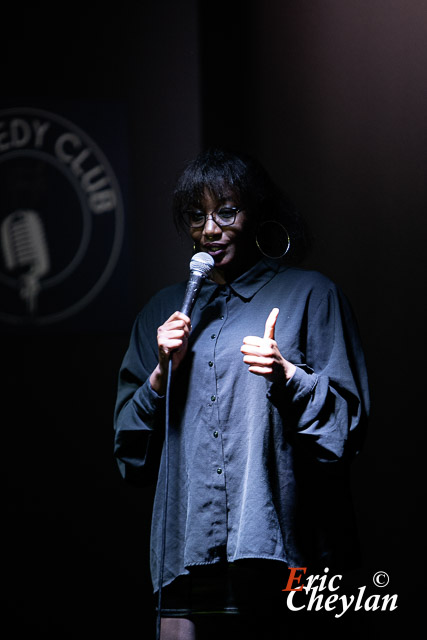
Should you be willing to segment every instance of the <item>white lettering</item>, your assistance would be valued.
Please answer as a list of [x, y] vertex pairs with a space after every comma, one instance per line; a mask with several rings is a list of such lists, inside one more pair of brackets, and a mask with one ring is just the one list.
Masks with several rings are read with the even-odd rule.
[[34, 147], [38, 148], [42, 147], [44, 141], [44, 137], [47, 131], [50, 126], [50, 122], [39, 123], [41, 122], [37, 120], [33, 120], [32, 124], [35, 137]]
[[307, 610], [313, 610], [313, 606], [318, 612], [322, 607], [322, 603], [323, 597], [322, 595], [317, 595], [318, 587], [316, 586], [313, 590], [310, 595], [310, 599], [307, 608]]
[[343, 608], [342, 612], [339, 614], [335, 614], [335, 618], [338, 618], [342, 616], [349, 608], [352, 604], [354, 600], [354, 596], [352, 594], [350, 597], [348, 604], [347, 603], [347, 596], [344, 595], [340, 597], [340, 598]]
[[[0, 152], [7, 151], [10, 147], [10, 143], [5, 141], [8, 140], [9, 135], [8, 131], [2, 131], [4, 132], [0, 132]], [[4, 127], [5, 123], [4, 122], [0, 122], [0, 128]]]
[[[319, 590], [322, 591], [325, 589], [325, 584], [327, 579], [327, 575], [325, 575], [321, 578], [320, 583]], [[325, 574], [329, 571], [329, 568], [327, 566], [324, 570]]]
[[92, 211], [96, 214], [98, 214], [113, 210], [116, 207], [117, 201], [115, 193], [112, 189], [107, 189], [107, 190], [96, 192], [90, 195], [89, 200], [89, 205]]
[[305, 591], [306, 590], [307, 594], [312, 588], [313, 583], [320, 577], [318, 575], [312, 576], [314, 575], [310, 575], [307, 580], [307, 582], [304, 586]]
[[58, 159], [65, 163], [70, 165], [70, 169], [76, 177], [80, 179], [82, 189], [89, 195], [88, 200], [90, 209], [96, 214], [112, 211], [117, 205], [117, 200], [116, 195], [113, 189], [103, 189], [110, 184], [110, 178], [106, 177], [103, 165], [98, 165], [86, 170], [83, 166], [84, 162], [89, 158], [92, 152], [89, 148], [84, 148], [75, 157], [72, 152], [80, 149], [82, 145], [80, 138], [76, 135], [72, 133], [65, 133], [58, 138], [55, 144], [55, 152]]
[[69, 164], [73, 159], [73, 154], [67, 153], [64, 147], [69, 144], [75, 149], [81, 148], [82, 144], [79, 137], [72, 133], [64, 133], [56, 139], [55, 148], [55, 152], [57, 157], [63, 162]]
[[104, 176], [95, 182], [92, 181], [92, 179], [99, 175], [104, 173], [104, 168], [100, 165], [98, 165], [93, 168], [87, 172], [86, 172], [81, 181], [82, 186], [86, 193], [97, 191], [110, 184], [110, 179]]
[[335, 591], [339, 589], [339, 585], [335, 587], [333, 585], [333, 581], [338, 578], [340, 580], [342, 579], [342, 575], [338, 574], [331, 578], [329, 582], [328, 587], [330, 591]]
[[355, 608], [356, 611], [361, 609], [362, 608], [362, 604], [361, 602], [364, 595], [365, 589], [366, 591], [366, 586], [362, 586], [364, 587], [359, 588], [359, 592], [356, 603]]
[[[334, 618], [341, 618], [351, 607], [356, 611], [363, 609], [366, 611], [388, 610], [393, 611], [398, 608], [397, 601], [399, 595], [385, 595], [375, 594], [371, 595], [365, 599], [366, 586], [359, 587], [357, 595], [345, 595], [340, 596], [335, 593], [329, 595], [322, 593], [327, 587], [329, 591], [337, 591], [340, 586], [333, 583], [342, 579], [342, 575], [337, 574], [328, 580], [326, 575], [321, 576], [317, 575], [308, 577], [307, 584], [303, 586], [302, 592], [298, 589], [291, 589], [287, 597], [287, 608], [295, 612], [305, 609], [308, 611], [319, 611], [323, 609], [329, 612], [336, 610], [338, 608], [338, 612], [334, 614]], [[302, 593], [297, 598], [306, 598], [309, 596], [307, 604], [300, 604], [301, 600], [294, 601], [295, 593]], [[329, 568], [325, 568], [325, 575]], [[336, 603], [340, 603], [338, 607]]]
[[396, 604], [397, 600], [397, 594], [392, 595], [394, 596], [387, 595], [383, 596], [383, 600], [382, 611], [386, 610], [387, 606], [387, 604], [391, 601], [392, 603], [390, 608], [390, 612], [396, 609], [398, 605]]
[[293, 597], [296, 593], [300, 593], [294, 590], [291, 590], [288, 595], [287, 598], [287, 607], [292, 611], [297, 611], [301, 610], [305, 608], [305, 604], [299, 607], [294, 606], [293, 601]]
[[[368, 597], [364, 604], [364, 607], [366, 611], [372, 610], [374, 611], [380, 608], [378, 602], [380, 598], [378, 594]], [[371, 602], [372, 600], [372, 604], [371, 606]]]
[[331, 611], [336, 608], [335, 607], [330, 605], [338, 600], [339, 596], [336, 594], [332, 594], [326, 598], [324, 606], [327, 611]]
[[31, 128], [29, 124], [24, 120], [16, 118], [11, 121], [10, 127], [11, 139], [11, 145], [16, 148], [20, 148], [25, 146], [30, 141], [31, 137]]
[[[18, 118], [13, 118], [8, 125], [8, 131], [3, 131], [0, 135], [0, 152], [6, 151], [12, 148], [21, 148], [27, 146], [32, 140], [34, 133], [34, 139], [33, 143], [35, 148], [39, 148], [43, 145], [45, 133], [50, 126], [49, 122], [42, 123], [38, 120], [33, 120], [31, 125], [25, 120]], [[6, 124], [4, 121], [0, 123], [0, 128], [4, 128]]]
[[70, 166], [72, 171], [76, 177], [80, 177], [84, 172], [81, 166], [86, 159], [90, 156], [91, 152], [89, 149], [85, 148], [80, 152], [78, 156], [73, 159]]

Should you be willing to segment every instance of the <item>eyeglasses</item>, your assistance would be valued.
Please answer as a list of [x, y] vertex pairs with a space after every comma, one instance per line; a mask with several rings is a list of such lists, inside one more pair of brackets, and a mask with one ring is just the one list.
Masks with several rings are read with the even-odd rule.
[[227, 207], [223, 206], [218, 209], [211, 212], [210, 214], [206, 214], [201, 211], [193, 210], [188, 210], [184, 212], [183, 217], [185, 224], [191, 228], [203, 228], [205, 225], [209, 215], [210, 215], [216, 224], [221, 227], [233, 225], [237, 215], [242, 209], [235, 207]]

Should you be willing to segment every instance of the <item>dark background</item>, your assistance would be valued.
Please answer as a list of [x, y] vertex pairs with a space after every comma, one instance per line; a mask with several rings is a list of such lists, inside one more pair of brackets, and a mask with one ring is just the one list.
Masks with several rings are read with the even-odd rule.
[[[424, 462], [424, 300], [427, 110], [426, 60], [427, 8], [423, 0], [310, 0], [229, 2], [148, 0], [107, 7], [97, 3], [55, 11], [38, 8], [3, 13], [0, 70], [1, 100], [21, 106], [50, 105], [79, 100], [119, 101], [125, 108], [129, 144], [126, 157], [113, 159], [129, 168], [127, 202], [130, 318], [159, 287], [187, 277], [190, 244], [177, 236], [170, 217], [170, 194], [183, 164], [209, 143], [237, 146], [255, 154], [297, 203], [311, 230], [315, 245], [306, 263], [337, 281], [348, 295], [358, 317], [370, 373], [373, 407], [370, 431], [364, 449], [353, 467], [353, 485], [364, 555], [364, 566], [352, 576], [352, 593], [365, 584], [373, 593], [372, 575], [381, 569], [391, 575], [387, 593], [398, 593], [398, 611], [345, 614], [355, 637], [368, 637], [412, 625], [421, 605], [424, 530], [421, 519], [425, 498], [422, 470]], [[124, 331], [105, 331], [103, 314], [99, 314], [99, 330], [70, 331], [2, 333], [2, 469], [4, 478], [2, 583], [10, 638], [42, 633], [45, 638], [82, 638], [112, 632], [124, 637], [151, 638], [153, 620], [148, 552], [152, 489], [135, 489], [123, 483], [112, 456], [112, 418], [118, 369], [128, 341], [131, 319]], [[300, 638], [316, 633], [317, 615], [301, 616]]]

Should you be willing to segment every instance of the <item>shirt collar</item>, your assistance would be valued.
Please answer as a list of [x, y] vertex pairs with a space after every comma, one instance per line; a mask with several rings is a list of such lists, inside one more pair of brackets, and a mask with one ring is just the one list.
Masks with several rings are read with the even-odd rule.
[[273, 260], [266, 259], [262, 259], [254, 265], [254, 266], [231, 283], [226, 285], [220, 285], [210, 280], [206, 279], [199, 295], [199, 303], [202, 309], [207, 305], [221, 288], [228, 287], [234, 294], [239, 296], [244, 300], [249, 300], [279, 272], [287, 268], [287, 267]]

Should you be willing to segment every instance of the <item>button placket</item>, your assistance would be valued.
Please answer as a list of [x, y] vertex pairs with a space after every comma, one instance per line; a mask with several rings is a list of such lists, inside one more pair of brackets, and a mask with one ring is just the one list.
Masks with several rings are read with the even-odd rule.
[[[219, 421], [219, 411], [217, 391], [217, 385], [215, 361], [216, 353], [216, 348], [225, 319], [225, 299], [222, 299], [221, 310], [218, 314], [216, 323], [220, 324], [217, 331], [217, 324], [214, 328], [210, 338], [214, 345], [212, 357], [208, 364], [214, 374], [215, 393], [212, 394], [210, 399], [212, 403], [216, 403], [216, 414]], [[225, 487], [224, 457], [223, 456], [222, 443], [219, 430], [212, 425], [212, 435], [214, 440], [216, 440], [215, 446], [218, 456], [214, 470], [218, 482], [216, 483], [218, 487], [220, 486]], [[217, 447], [219, 444], [219, 450]]]
[[210, 401], [209, 406], [210, 406], [217, 401], [216, 383], [215, 364], [215, 351], [218, 335], [218, 333], [214, 331], [210, 336], [210, 340], [213, 341], [213, 345], [212, 356], [208, 363], [209, 368], [212, 370], [213, 376], [212, 385], [213, 383], [213, 392], [211, 392]]

